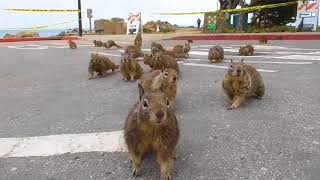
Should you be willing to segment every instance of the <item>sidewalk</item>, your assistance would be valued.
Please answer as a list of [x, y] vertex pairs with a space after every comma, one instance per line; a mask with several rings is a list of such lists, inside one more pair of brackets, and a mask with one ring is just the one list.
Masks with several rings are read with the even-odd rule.
[[[232, 33], [210, 34], [203, 34], [198, 31], [192, 32], [179, 32], [175, 33], [157, 34], [142, 34], [143, 41], [146, 42], [164, 40], [222, 40], [259, 40], [263, 38], [267, 38], [269, 40], [320, 40], [320, 32], [306, 32], [286, 33], [288, 32], [280, 33]], [[111, 39], [117, 41], [134, 41], [135, 35], [92, 35], [90, 36], [85, 36], [80, 39], [92, 41], [93, 40], [99, 40], [106, 41]]]

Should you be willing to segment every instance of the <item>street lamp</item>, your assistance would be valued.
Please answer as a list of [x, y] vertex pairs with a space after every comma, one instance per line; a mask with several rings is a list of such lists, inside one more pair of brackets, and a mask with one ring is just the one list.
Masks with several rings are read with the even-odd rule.
[[82, 24], [81, 9], [81, 0], [78, 0], [78, 14], [79, 28], [79, 35], [81, 38], [82, 34]]

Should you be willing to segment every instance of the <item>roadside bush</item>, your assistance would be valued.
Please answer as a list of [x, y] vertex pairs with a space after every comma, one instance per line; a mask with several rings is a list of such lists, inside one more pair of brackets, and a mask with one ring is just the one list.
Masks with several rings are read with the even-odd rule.
[[255, 26], [250, 26], [248, 32], [251, 33], [260, 33], [277, 32], [296, 32], [296, 28], [291, 26], [276, 26], [265, 28], [259, 28]]

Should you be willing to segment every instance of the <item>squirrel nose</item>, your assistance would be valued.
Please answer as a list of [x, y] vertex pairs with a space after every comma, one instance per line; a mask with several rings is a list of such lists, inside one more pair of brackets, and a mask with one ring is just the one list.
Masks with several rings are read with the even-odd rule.
[[162, 119], [164, 116], [164, 112], [162, 110], [158, 110], [156, 114], [156, 116], [158, 119]]
[[241, 69], [237, 69], [237, 72], [240, 73], [241, 71]]

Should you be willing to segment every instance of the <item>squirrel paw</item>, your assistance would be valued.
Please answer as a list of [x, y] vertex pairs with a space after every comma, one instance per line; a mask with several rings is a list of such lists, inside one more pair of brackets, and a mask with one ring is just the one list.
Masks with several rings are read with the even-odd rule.
[[160, 180], [171, 180], [172, 179], [170, 175], [164, 175], [166, 176], [161, 176]]
[[139, 176], [141, 173], [141, 169], [136, 167], [134, 167], [133, 170], [132, 175], [135, 176]]

